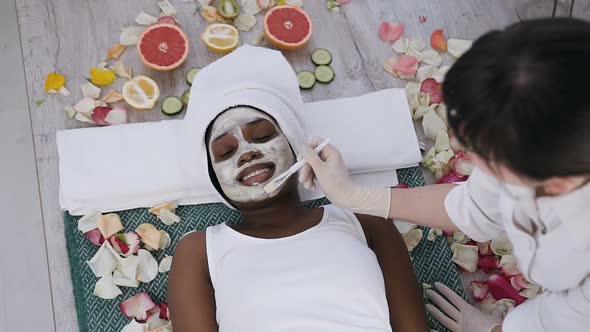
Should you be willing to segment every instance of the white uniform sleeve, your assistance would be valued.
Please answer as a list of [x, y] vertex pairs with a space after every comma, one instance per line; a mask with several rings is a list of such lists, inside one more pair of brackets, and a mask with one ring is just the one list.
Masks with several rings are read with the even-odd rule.
[[466, 182], [458, 186], [449, 192], [445, 200], [445, 208], [452, 222], [464, 233], [472, 239], [481, 242], [489, 241], [499, 236], [503, 233], [503, 229], [501, 221], [500, 200], [501, 189], [498, 182], [495, 178], [484, 173], [477, 169], [474, 169], [473, 173]]
[[559, 292], [548, 292], [540, 295], [534, 299], [528, 301], [516, 308], [507, 315], [502, 326], [502, 332], [547, 332], [558, 331], [577, 332], [588, 331], [590, 328], [590, 276], [577, 288]]

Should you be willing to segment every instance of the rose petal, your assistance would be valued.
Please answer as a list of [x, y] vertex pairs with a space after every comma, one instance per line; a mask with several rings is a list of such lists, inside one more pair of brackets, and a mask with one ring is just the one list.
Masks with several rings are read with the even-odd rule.
[[127, 110], [121, 107], [115, 107], [110, 110], [107, 114], [104, 119], [109, 125], [115, 125], [124, 124], [128, 122], [128, 114]]
[[124, 28], [121, 33], [119, 42], [120, 44], [125, 46], [129, 46], [137, 44], [139, 37], [143, 32], [145, 30], [145, 26], [131, 26]]
[[399, 220], [394, 220], [394, 224], [398, 230], [401, 234], [404, 234], [417, 227], [417, 226], [418, 225], [407, 222]]
[[111, 89], [101, 100], [105, 102], [106, 103], [114, 103], [123, 100], [123, 95], [113, 89]]
[[478, 267], [482, 268], [485, 273], [490, 273], [494, 270], [498, 269], [499, 265], [499, 261], [497, 257], [498, 256], [481, 256], [479, 260]]
[[427, 238], [428, 241], [432, 241], [436, 240], [436, 238], [442, 235], [442, 230], [438, 229], [431, 228], [428, 233]]
[[422, 125], [423, 127], [425, 136], [431, 140], [435, 140], [439, 132], [444, 131], [442, 132], [447, 132], [448, 130], [447, 126], [437, 114], [433, 111], [426, 113], [423, 117]]
[[[114, 271], [113, 276], [113, 281], [116, 285], [126, 287], [135, 288], [139, 287], [140, 283], [140, 282], [134, 279], [127, 278], [119, 269], [118, 269]], [[132, 257], [137, 257], [135, 256], [129, 256]]]
[[513, 251], [513, 247], [506, 233], [503, 234], [497, 238], [491, 241], [490, 246], [491, 250], [497, 255], [503, 256], [504, 255], [511, 255]]
[[112, 274], [116, 268], [118, 264], [118, 258], [106, 247], [111, 245], [106, 240], [92, 258], [87, 263], [96, 277], [101, 277]]
[[437, 52], [433, 50], [429, 50], [422, 52], [422, 56], [421, 61], [426, 64], [435, 67], [439, 67], [442, 63], [442, 59], [441, 55]]
[[171, 239], [170, 235], [166, 232], [165, 231], [161, 231], [162, 234], [160, 242], [159, 247], [155, 248], [156, 250], [159, 249], [165, 249], [169, 247], [171, 243]]
[[247, 32], [251, 30], [257, 23], [257, 17], [251, 14], [240, 13], [234, 20], [234, 24], [235, 26], [238, 30]]
[[448, 164], [449, 160], [452, 158], [454, 153], [452, 149], [448, 149], [450, 150], [442, 151], [436, 154], [436, 159], [437, 159], [443, 164]]
[[96, 211], [92, 211], [82, 217], [78, 220], [78, 230], [83, 233], [86, 233], [97, 228], [97, 223], [98, 221], [102, 215], [101, 213]]
[[453, 169], [458, 175], [467, 176], [471, 175], [474, 168], [474, 165], [472, 161], [470, 156], [462, 151], [458, 151], [455, 156], [451, 163]]
[[107, 50], [107, 58], [115, 60], [119, 58], [126, 49], [128, 47], [126, 46], [118, 43], [114, 45]]
[[138, 25], [146, 26], [154, 24], [158, 22], [157, 18], [143, 11], [139, 11], [141, 12], [136, 16], [135, 21]]
[[511, 255], [505, 255], [501, 257], [500, 264], [501, 267], [503, 272], [508, 276], [515, 276], [520, 274], [520, 271], [518, 270], [518, 266], [516, 257]]
[[173, 256], [170, 256], [166, 255], [161, 261], [159, 265], [158, 270], [160, 273], [164, 273], [170, 271]]
[[398, 55], [400, 56], [395, 56], [388, 59], [386, 61], [384, 64], [384, 69], [393, 75], [398, 77], [402, 79], [407, 79], [412, 78], [415, 76], [418, 66], [418, 60], [415, 56], [402, 55]]
[[101, 91], [102, 90], [90, 82], [86, 82], [85, 84], [81, 85], [81, 89], [84, 97], [89, 97], [94, 99], [98, 99], [100, 95]]
[[490, 248], [490, 245], [491, 241], [486, 241], [488, 242], [478, 242], [477, 244], [480, 256], [486, 256], [493, 255], [493, 253]]
[[139, 258], [139, 263], [137, 271], [137, 277], [136, 279], [144, 283], [148, 283], [155, 279], [158, 273], [158, 264], [157, 262], [149, 251], [142, 249], [140, 249], [137, 254]]
[[167, 0], [163, 1], [158, 3], [158, 4], [161, 9], [163, 14], [166, 16], [176, 16], [177, 12], [177, 9]]
[[303, 7], [303, 1], [301, 0], [286, 0], [286, 4], [297, 7], [299, 7], [299, 8]]
[[516, 303], [515, 301], [508, 299], [495, 300], [489, 293], [488, 295], [480, 304], [480, 310], [484, 313], [492, 315], [498, 317], [503, 317], [508, 312], [515, 307]]
[[130, 67], [126, 67], [123, 63], [122, 61], [117, 61], [111, 68], [112, 71], [119, 77], [125, 78], [131, 80], [133, 75], [132, 72], [132, 68]]
[[79, 112], [77, 112], [74, 117], [74, 119], [79, 120], [77, 121], [84, 122], [94, 124], [94, 122], [90, 117], [89, 115]]
[[258, 4], [257, 0], [242, 0], [241, 3], [241, 7], [243, 12], [247, 14], [254, 15], [258, 14], [261, 10], [260, 6]]
[[402, 36], [392, 44], [392, 48], [396, 53], [400, 54], [404, 54], [407, 52], [409, 41], [408, 39]]
[[476, 272], [479, 259], [477, 246], [465, 245], [457, 243], [452, 243], [451, 246], [453, 253], [452, 261], [465, 270], [469, 272]]
[[119, 272], [120, 276], [132, 280], [137, 280], [139, 263], [140, 263], [140, 258], [135, 255], [131, 255], [120, 260], [115, 272]]
[[404, 234], [402, 234], [402, 236], [407, 247], [409, 252], [411, 252], [421, 241], [424, 235], [422, 230], [417, 228], [415, 228]]
[[408, 43], [408, 47], [413, 49], [416, 51], [421, 52], [426, 46], [426, 42], [421, 38], [417, 37], [415, 38], [411, 38]]
[[496, 274], [489, 277], [487, 284], [490, 293], [494, 298], [498, 300], [503, 299], [510, 299], [516, 302], [517, 306], [527, 300], [519, 294], [510, 284], [506, 279], [499, 275]]
[[148, 324], [146, 323], [139, 323], [134, 319], [122, 329], [121, 332], [148, 332]]
[[468, 179], [467, 178], [467, 177], [460, 176], [455, 173], [451, 170], [450, 172], [442, 176], [438, 179], [436, 183], [438, 184], [447, 183], [453, 183], [462, 182]]
[[405, 87], [405, 90], [408, 101], [409, 104], [412, 109], [416, 109], [420, 106], [419, 101], [420, 88], [420, 84], [415, 82], [408, 82]]
[[140, 237], [142, 242], [147, 245], [155, 249], [159, 247], [162, 235], [162, 234], [153, 224], [144, 223], [137, 227], [135, 231]]
[[159, 317], [159, 313], [155, 313], [148, 317], [147, 322], [147, 323], [149, 327], [149, 332], [161, 330], [162, 327], [166, 326], [171, 325], [171, 322], [167, 320], [162, 319]]
[[441, 131], [437, 136], [435, 142], [435, 151], [437, 152], [446, 151], [450, 149], [450, 141], [448, 133]]
[[394, 42], [400, 38], [403, 34], [404, 30], [404, 25], [400, 23], [395, 22], [383, 22], [380, 26], [378, 30], [379, 36], [383, 41], [390, 42]]
[[472, 291], [472, 293], [474, 297], [477, 301], [481, 301], [485, 299], [489, 291], [486, 282], [480, 281], [471, 281], [470, 283], [470, 287]]
[[140, 292], [134, 296], [121, 302], [119, 306], [122, 312], [126, 317], [130, 318], [134, 318], [139, 321], [145, 321], [147, 318], [147, 311], [151, 309], [157, 305], [155, 304], [147, 292]]
[[92, 115], [92, 120], [97, 124], [101, 126], [107, 126], [110, 124], [104, 120], [106, 116], [112, 109], [111, 107], [96, 107], [93, 112]]
[[453, 56], [457, 58], [458, 58], [471, 48], [473, 42], [469, 40], [457, 39], [449, 39], [448, 42], [448, 52]]
[[520, 295], [523, 297], [528, 299], [536, 297], [537, 295], [541, 293], [541, 287], [538, 285], [532, 285], [534, 286], [530, 288], [526, 288], [520, 291], [519, 294]]
[[100, 278], [95, 285], [94, 294], [96, 296], [105, 299], [115, 299], [117, 296], [122, 294], [122, 291], [114, 284], [112, 275], [108, 274]]
[[422, 81], [420, 91], [422, 93], [430, 95], [430, 104], [440, 104], [442, 101], [442, 83], [438, 83], [435, 79], [429, 78]]
[[180, 217], [175, 214], [169, 210], [167, 209], [162, 209], [159, 215], [159, 219], [165, 224], [169, 226], [180, 222]]
[[210, 24], [216, 22], [225, 22], [226, 20], [218, 13], [217, 8], [216, 8], [212, 6], [205, 6], [200, 9], [201, 16]]
[[89, 241], [93, 244], [97, 246], [100, 246], [104, 243], [105, 239], [99, 230], [97, 228], [84, 233], [84, 234]]
[[444, 33], [442, 29], [438, 29], [433, 32], [431, 36], [431, 45], [433, 49], [438, 50], [443, 52], [447, 51], [447, 44], [446, 40], [444, 36]]
[[101, 232], [105, 238], [108, 238], [124, 229], [120, 218], [117, 214], [111, 213], [106, 215], [101, 216], [97, 222], [97, 227]]
[[54, 93], [56, 92], [65, 85], [66, 81], [66, 80], [65, 76], [55, 72], [51, 73], [49, 73], [46, 77], [44, 85], [44, 89], [46, 92], [55, 91]]
[[271, 4], [275, 1], [269, 0], [257, 0], [257, 2], [259, 6], [262, 10], [265, 10], [271, 7]]

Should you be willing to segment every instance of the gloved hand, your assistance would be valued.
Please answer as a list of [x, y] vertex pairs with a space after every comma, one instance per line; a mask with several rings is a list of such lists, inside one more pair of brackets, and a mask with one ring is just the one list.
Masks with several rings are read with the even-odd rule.
[[354, 184], [349, 175], [339, 150], [332, 145], [328, 145], [318, 154], [312, 150], [324, 140], [320, 138], [316, 138], [311, 141], [309, 146], [304, 149], [303, 156], [307, 163], [300, 171], [299, 180], [308, 189], [312, 189], [315, 185], [316, 178], [319, 185], [326, 196], [332, 203], [339, 207], [349, 209], [357, 213], [389, 218], [389, 213], [391, 201], [391, 191], [387, 188], [376, 189], [362, 187]]
[[435, 283], [435, 289], [442, 294], [444, 298], [433, 290], [426, 290], [426, 296], [437, 305], [437, 308], [427, 303], [426, 308], [433, 317], [450, 330], [454, 332], [490, 332], [497, 326], [501, 326], [502, 322], [502, 317], [489, 315], [482, 312], [468, 303], [446, 286], [440, 283]]

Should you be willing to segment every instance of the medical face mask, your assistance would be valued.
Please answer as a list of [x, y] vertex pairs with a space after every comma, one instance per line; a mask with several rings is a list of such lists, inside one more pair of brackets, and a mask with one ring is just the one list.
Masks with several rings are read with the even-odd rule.
[[228, 199], [237, 202], [253, 202], [267, 199], [276, 196], [280, 190], [268, 194], [263, 190], [264, 185], [288, 169], [294, 162], [294, 156], [288, 141], [274, 120], [267, 114], [249, 107], [236, 107], [225, 112], [218, 117], [213, 124], [208, 148], [211, 164], [223, 192]]

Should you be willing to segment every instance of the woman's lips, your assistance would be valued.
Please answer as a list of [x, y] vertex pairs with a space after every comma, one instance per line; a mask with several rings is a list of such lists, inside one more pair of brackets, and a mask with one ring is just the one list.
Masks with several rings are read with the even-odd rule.
[[275, 163], [261, 163], [249, 167], [245, 169], [238, 175], [237, 179], [240, 184], [246, 186], [256, 186], [267, 181], [272, 178], [275, 172]]

